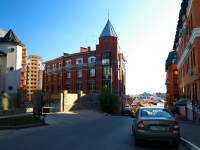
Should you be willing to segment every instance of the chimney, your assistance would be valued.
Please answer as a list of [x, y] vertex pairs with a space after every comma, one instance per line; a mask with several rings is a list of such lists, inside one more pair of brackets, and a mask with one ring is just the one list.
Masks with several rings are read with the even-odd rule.
[[64, 56], [69, 56], [69, 54], [64, 52], [63, 55]]
[[91, 47], [89, 45], [88, 47], [88, 51], [91, 51]]
[[80, 52], [87, 52], [87, 48], [83, 47], [80, 47]]

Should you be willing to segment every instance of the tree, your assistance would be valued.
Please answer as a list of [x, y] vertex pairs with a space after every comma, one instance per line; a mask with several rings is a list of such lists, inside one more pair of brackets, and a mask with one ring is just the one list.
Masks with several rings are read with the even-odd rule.
[[114, 91], [110, 91], [108, 88], [108, 86], [107, 88], [106, 86], [102, 88], [100, 94], [100, 104], [101, 110], [107, 113], [112, 113], [110, 114], [116, 113], [117, 109], [117, 108], [119, 104], [118, 96], [114, 94]]

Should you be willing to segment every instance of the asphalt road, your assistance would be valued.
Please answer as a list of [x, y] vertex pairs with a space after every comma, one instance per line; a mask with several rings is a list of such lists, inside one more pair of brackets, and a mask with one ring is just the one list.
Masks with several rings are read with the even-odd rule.
[[[131, 131], [131, 126], [133, 118], [131, 118], [128, 116], [106, 116], [102, 114], [91, 116], [76, 114], [50, 114], [49, 117], [53, 117], [58, 120], [50, 123], [50, 125], [38, 127], [16, 130], [0, 130], [0, 149], [5, 150], [62, 150], [134, 150], [172, 150], [170, 143], [166, 142], [162, 143], [156, 142], [147, 142], [143, 143], [144, 145], [139, 146], [135, 146], [134, 142], [134, 138]], [[180, 145], [179, 149], [173, 149], [176, 150], [187, 150], [184, 146]]]

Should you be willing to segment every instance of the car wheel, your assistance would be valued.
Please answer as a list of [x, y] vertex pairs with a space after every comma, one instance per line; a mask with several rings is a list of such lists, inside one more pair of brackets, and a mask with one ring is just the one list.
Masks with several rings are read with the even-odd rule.
[[180, 140], [178, 141], [174, 141], [172, 142], [173, 148], [178, 148], [180, 144]]

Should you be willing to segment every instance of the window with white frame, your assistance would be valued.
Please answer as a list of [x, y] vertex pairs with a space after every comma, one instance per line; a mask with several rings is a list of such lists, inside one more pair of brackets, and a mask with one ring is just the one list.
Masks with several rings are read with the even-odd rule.
[[82, 64], [83, 62], [83, 58], [77, 58], [76, 60], [76, 64]]
[[94, 83], [89, 83], [90, 91], [94, 91], [95, 89], [95, 83], [93, 82]]
[[50, 66], [47, 66], [47, 70], [50, 70]]
[[82, 90], [82, 83], [77, 83], [77, 90]]
[[91, 77], [95, 76], [95, 70], [96, 69], [92, 68], [90, 70], [90, 75]]
[[59, 73], [59, 78], [62, 79], [62, 73]]
[[102, 65], [109, 65], [110, 64], [110, 60], [111, 52], [109, 51], [104, 51], [106, 52], [102, 52]]
[[55, 69], [56, 68], [56, 64], [53, 64], [53, 69]]
[[70, 78], [70, 71], [66, 71], [67, 77], [68, 78]]
[[108, 81], [104, 81], [103, 83], [103, 87], [108, 87], [106, 88], [110, 89], [110, 82]]
[[63, 67], [62, 66], [62, 62], [59, 63], [59, 68]]
[[109, 75], [110, 75], [110, 67], [104, 67], [103, 70], [103, 74], [104, 76]]
[[96, 57], [94, 56], [92, 56], [88, 58], [88, 63], [92, 63], [96, 61]]
[[66, 83], [66, 90], [69, 91], [70, 91], [70, 83]]
[[82, 77], [82, 69], [78, 69], [77, 72], [77, 77]]
[[55, 80], [56, 79], [56, 75], [54, 73], [53, 75], [53, 79]]
[[71, 65], [71, 60], [67, 60], [66, 62], [66, 66]]

